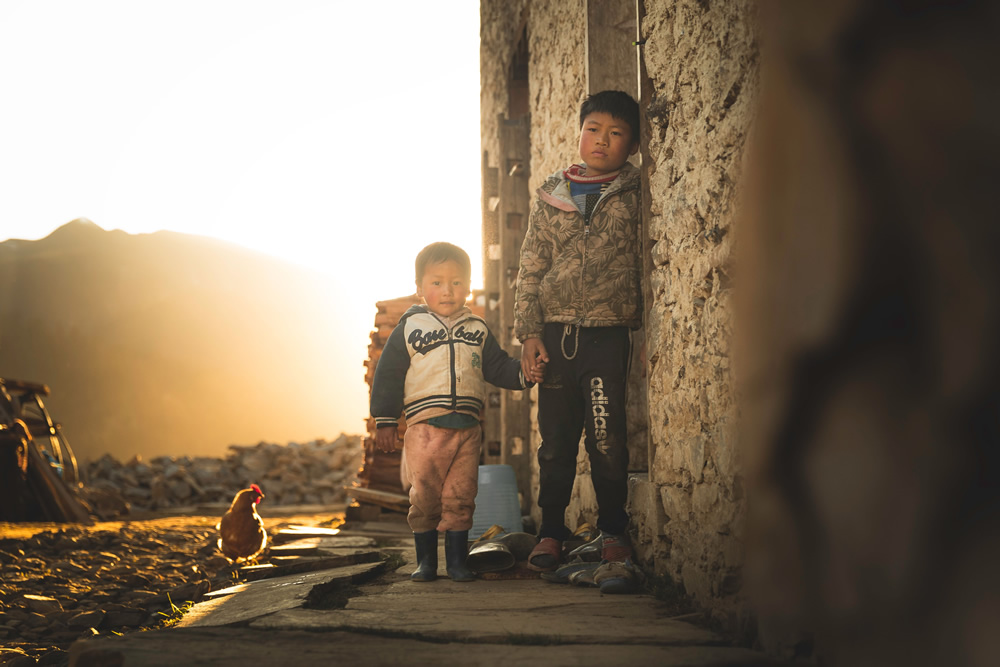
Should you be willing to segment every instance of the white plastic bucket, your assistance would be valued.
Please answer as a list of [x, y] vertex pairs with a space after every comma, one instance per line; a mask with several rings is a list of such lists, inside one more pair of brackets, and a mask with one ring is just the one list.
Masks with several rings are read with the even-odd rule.
[[473, 518], [473, 525], [469, 535], [470, 539], [476, 539], [494, 524], [502, 526], [507, 533], [519, 532], [523, 530], [515, 471], [510, 465], [502, 464], [480, 465], [478, 471], [478, 492], [475, 500], [476, 506]]

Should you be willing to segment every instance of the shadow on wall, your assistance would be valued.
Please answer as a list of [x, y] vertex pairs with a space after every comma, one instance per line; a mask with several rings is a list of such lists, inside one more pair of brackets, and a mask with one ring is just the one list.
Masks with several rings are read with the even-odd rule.
[[987, 665], [1000, 660], [996, 628], [1000, 613], [1000, 422], [1000, 271], [996, 192], [998, 179], [1000, 82], [994, 67], [1000, 60], [1000, 11], [995, 3], [787, 3], [762, 5], [762, 109], [752, 146], [740, 243], [739, 342], [746, 449], [751, 486], [746, 573], [766, 644], [790, 646], [799, 638], [813, 637], [825, 665]]

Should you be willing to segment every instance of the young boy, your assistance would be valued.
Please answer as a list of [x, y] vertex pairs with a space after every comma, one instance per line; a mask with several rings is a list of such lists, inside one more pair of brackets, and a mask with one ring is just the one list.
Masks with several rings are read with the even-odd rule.
[[599, 510], [598, 526], [602, 534], [602, 559], [621, 563], [632, 555], [624, 535], [629, 521], [625, 508], [627, 498], [626, 389], [631, 351], [631, 330], [641, 326], [640, 179], [638, 170], [626, 161], [638, 151], [639, 109], [634, 99], [621, 91], [605, 91], [590, 96], [581, 104], [579, 149], [582, 162], [551, 176], [539, 189], [521, 251], [515, 301], [515, 333], [522, 342], [521, 365], [526, 377], [537, 376], [540, 364], [548, 364], [538, 395], [540, 489], [538, 501], [542, 514], [538, 545], [529, 557], [529, 567], [541, 571], [554, 569], [559, 563], [563, 541], [571, 535], [564, 521], [575, 477], [580, 434], [584, 433]]
[[[464, 306], [470, 292], [471, 266], [469, 256], [459, 247], [439, 241], [421, 250], [415, 261], [416, 292], [425, 302], [408, 309], [389, 337], [378, 363], [372, 386], [370, 410], [376, 421], [376, 447], [383, 451], [394, 451], [397, 441], [397, 419], [404, 413], [406, 421], [403, 452], [405, 473], [410, 485], [408, 522], [414, 536], [418, 569], [410, 575], [412, 581], [431, 581], [437, 578], [438, 530], [444, 530], [447, 576], [456, 581], [473, 581], [474, 575], [466, 566], [468, 534], [473, 522], [481, 443], [480, 417], [486, 397], [486, 382], [508, 389], [524, 389], [533, 385], [522, 372], [519, 362], [506, 355], [482, 320]], [[534, 377], [542, 371], [533, 367], [527, 377]]]

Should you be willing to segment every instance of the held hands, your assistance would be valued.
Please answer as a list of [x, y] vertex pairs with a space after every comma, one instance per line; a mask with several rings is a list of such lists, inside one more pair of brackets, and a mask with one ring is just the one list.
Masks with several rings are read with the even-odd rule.
[[398, 440], [398, 429], [396, 426], [386, 427], [376, 428], [376, 434], [375, 445], [377, 450], [384, 452], [393, 452], [396, 448]]
[[522, 371], [526, 379], [535, 383], [543, 382], [545, 367], [549, 361], [549, 357], [546, 349], [541, 339], [536, 337], [524, 339], [522, 344], [521, 359], [521, 363]]

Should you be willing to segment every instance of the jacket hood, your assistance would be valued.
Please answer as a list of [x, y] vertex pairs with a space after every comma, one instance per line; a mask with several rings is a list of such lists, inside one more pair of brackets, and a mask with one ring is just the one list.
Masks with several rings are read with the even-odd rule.
[[[568, 182], [564, 174], [564, 170], [559, 170], [550, 176], [537, 191], [540, 198], [556, 208], [570, 212], [576, 212], [577, 209], [570, 196]], [[622, 167], [617, 177], [603, 194], [602, 199], [623, 190], [639, 187], [640, 175], [639, 169], [627, 161]]]

